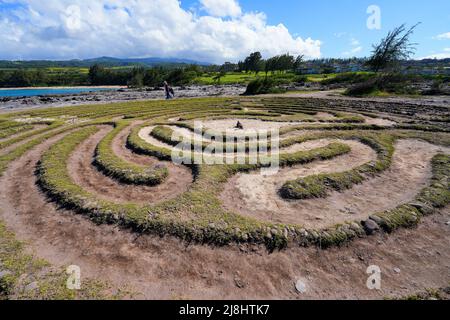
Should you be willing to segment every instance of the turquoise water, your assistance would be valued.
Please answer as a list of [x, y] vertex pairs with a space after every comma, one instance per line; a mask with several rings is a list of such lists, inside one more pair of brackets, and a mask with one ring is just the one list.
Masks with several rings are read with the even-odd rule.
[[93, 92], [111, 90], [115, 90], [110, 88], [79, 88], [73, 87], [75, 88], [56, 88], [34, 89], [12, 89], [0, 90], [0, 97], [20, 97], [24, 96], [28, 97], [44, 95], [72, 94], [76, 94], [86, 92]]

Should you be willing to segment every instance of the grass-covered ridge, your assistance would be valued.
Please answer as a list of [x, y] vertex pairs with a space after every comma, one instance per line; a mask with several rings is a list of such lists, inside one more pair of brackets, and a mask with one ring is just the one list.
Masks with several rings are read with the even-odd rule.
[[131, 184], [156, 185], [162, 183], [168, 175], [168, 171], [166, 167], [156, 167], [148, 168], [131, 163], [124, 160], [115, 154], [112, 149], [112, 144], [115, 137], [130, 125], [130, 121], [119, 121], [116, 124], [114, 129], [103, 138], [96, 148], [94, 160], [94, 164], [105, 174], [121, 182]]
[[284, 184], [280, 190], [280, 194], [285, 198], [290, 199], [302, 199], [326, 197], [331, 190], [342, 191], [350, 188], [354, 185], [363, 182], [368, 178], [389, 168], [394, 151], [393, 140], [390, 136], [384, 135], [379, 135], [372, 138], [366, 137], [353, 137], [358, 139], [365, 144], [376, 150], [378, 157], [377, 161], [368, 163], [348, 171], [336, 173], [332, 173], [313, 175], [307, 177], [289, 181]]
[[[189, 123], [179, 122], [187, 119], [233, 117], [254, 118], [269, 121], [294, 121], [323, 112], [334, 114], [337, 119], [345, 117], [356, 117], [347, 123], [315, 124], [307, 122], [303, 125], [285, 127], [280, 131], [288, 137], [281, 140], [281, 148], [310, 140], [326, 138], [355, 139], [364, 142], [376, 150], [378, 154], [378, 161], [355, 172], [365, 178], [383, 170], [389, 165], [389, 147], [395, 139], [410, 138], [421, 139], [437, 144], [450, 145], [449, 135], [439, 126], [421, 126], [405, 122], [393, 127], [386, 127], [361, 123], [358, 114], [338, 105], [331, 111], [327, 101], [319, 100], [312, 105], [309, 100], [264, 98], [211, 98], [205, 99], [184, 99], [169, 101], [136, 102], [27, 111], [26, 116], [61, 119], [66, 112], [80, 121], [72, 125], [60, 120], [52, 124], [40, 133], [26, 137], [28, 131], [7, 145], [12, 151], [0, 155], [0, 172], [4, 171], [8, 164], [47, 139], [61, 133], [70, 133], [54, 145], [43, 157], [38, 172], [40, 184], [49, 196], [59, 204], [85, 214], [97, 222], [111, 222], [130, 227], [137, 232], [145, 232], [164, 235], [170, 234], [190, 241], [219, 244], [234, 242], [264, 243], [270, 247], [282, 247], [291, 242], [298, 244], [333, 244], [352, 239], [347, 234], [364, 235], [364, 230], [360, 222], [346, 223], [342, 231], [342, 226], [326, 230], [306, 230], [300, 225], [275, 224], [244, 217], [224, 209], [219, 198], [225, 182], [235, 174], [259, 169], [262, 165], [238, 165], [192, 166], [195, 177], [195, 181], [188, 191], [171, 200], [156, 205], [116, 204], [101, 200], [74, 184], [68, 175], [65, 163], [74, 148], [96, 130], [95, 124], [106, 124], [115, 126], [100, 143], [97, 148], [97, 159], [105, 166], [102, 171], [122, 182], [138, 183], [145, 174], [140, 166], [135, 166], [116, 156], [111, 150], [112, 141], [117, 134], [136, 121], [142, 123], [133, 127], [127, 139], [127, 147], [136, 153], [155, 157], [161, 160], [171, 160], [172, 154], [170, 149], [155, 146], [144, 141], [139, 135], [140, 130], [145, 126], [176, 125], [191, 129]], [[349, 152], [347, 144], [336, 143], [318, 149], [281, 155], [281, 166], [287, 166], [331, 158]], [[427, 201], [444, 203], [448, 201], [443, 188], [438, 185], [426, 193]], [[340, 188], [349, 187], [358, 180], [351, 175], [340, 180], [336, 177], [336, 185]], [[296, 130], [313, 130], [303, 135], [295, 136]], [[405, 209], [408, 215], [410, 206], [397, 209], [397, 215]], [[24, 113], [13, 113], [10, 118], [23, 117]], [[406, 222], [399, 226], [409, 226]], [[345, 234], [346, 229], [353, 230]]]
[[[197, 178], [192, 188], [187, 192], [176, 198], [155, 206], [140, 206], [132, 203], [124, 204], [114, 204], [97, 198], [72, 182], [65, 164], [71, 153], [82, 141], [97, 131], [97, 127], [89, 127], [70, 134], [54, 145], [44, 154], [38, 167], [38, 181], [43, 190], [53, 199], [62, 206], [74, 209], [89, 215], [92, 219], [98, 222], [113, 222], [122, 224], [137, 230], [162, 234], [168, 233], [185, 239], [189, 239], [201, 242], [224, 243], [231, 241], [242, 241], [251, 237], [256, 242], [270, 243], [274, 240], [281, 241], [271, 237], [266, 239], [266, 232], [261, 233], [260, 225], [273, 228], [272, 224], [262, 223], [228, 212], [221, 208], [220, 202], [217, 197], [220, 192], [222, 184], [232, 175], [240, 171], [255, 170], [264, 164], [250, 165], [235, 165], [213, 166], [203, 165], [197, 167]], [[347, 145], [337, 143], [333, 143], [326, 147], [282, 156], [281, 165], [291, 165], [297, 163], [304, 163], [320, 159], [326, 159], [350, 151]], [[227, 227], [218, 229], [214, 226], [225, 219]], [[154, 150], [150, 149], [149, 153], [164, 158], [168, 155], [158, 155]], [[149, 143], [143, 143], [145, 147], [153, 148]]]
[[[223, 209], [217, 197], [228, 178], [240, 171], [255, 170], [258, 166], [244, 165], [198, 166], [196, 182], [190, 190], [174, 199], [155, 206], [138, 206], [134, 204], [114, 204], [98, 199], [71, 182], [67, 169], [64, 164], [72, 149], [98, 129], [91, 127], [71, 134], [52, 147], [43, 157], [38, 172], [40, 186], [59, 204], [87, 214], [94, 220], [98, 222], [120, 223], [140, 232], [148, 232], [160, 234], [170, 234], [184, 239], [217, 244], [223, 244], [231, 241], [264, 243], [270, 247], [284, 246], [291, 241], [303, 244], [315, 244], [325, 247], [343, 242], [364, 234], [364, 228], [358, 221], [323, 230], [306, 230], [300, 225], [287, 225], [266, 223], [243, 217]], [[389, 231], [399, 227], [409, 227], [418, 221], [418, 212], [429, 207], [431, 211], [446, 204], [450, 201], [448, 193], [449, 156], [440, 155], [433, 158], [433, 184], [423, 190], [417, 201], [424, 204], [404, 204], [390, 211], [378, 214], [373, 216], [384, 230]], [[283, 165], [288, 165], [293, 162], [302, 163], [326, 157], [332, 149], [341, 150], [340, 145], [331, 145], [320, 149], [300, 152], [295, 154], [295, 160], [285, 160]]]

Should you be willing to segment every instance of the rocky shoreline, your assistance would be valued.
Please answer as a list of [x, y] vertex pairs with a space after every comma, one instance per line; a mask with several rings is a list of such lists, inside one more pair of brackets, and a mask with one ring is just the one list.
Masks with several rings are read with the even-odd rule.
[[[151, 100], [164, 99], [164, 90], [160, 88], [128, 89], [123, 88], [117, 90], [92, 92], [75, 94], [61, 95], [51, 95], [27, 97], [6, 97], [0, 98], [0, 111], [13, 111], [32, 108], [72, 106], [88, 104], [98, 104], [116, 102], [122, 102], [142, 100]], [[196, 86], [174, 87], [176, 98], [212, 97], [233, 96], [237, 96], [243, 94], [246, 89], [246, 85], [211, 85], [207, 86]]]

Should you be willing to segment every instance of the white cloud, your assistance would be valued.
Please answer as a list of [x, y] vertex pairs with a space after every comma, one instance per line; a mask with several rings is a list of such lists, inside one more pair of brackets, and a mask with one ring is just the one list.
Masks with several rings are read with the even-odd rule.
[[450, 32], [446, 32], [448, 33], [445, 33], [438, 35], [435, 37], [434, 38], [439, 40], [450, 39]]
[[[191, 12], [182, 8], [178, 0], [100, 0], [96, 1], [80, 0], [17, 0], [18, 7], [12, 11], [0, 11], [0, 38], [2, 42], [0, 49], [0, 59], [60, 59], [83, 58], [102, 56], [131, 57], [179, 57], [220, 63], [226, 60], [236, 61], [257, 50], [261, 51], [264, 57], [288, 52], [295, 55], [300, 54], [313, 58], [321, 57], [321, 42], [310, 38], [294, 37], [284, 25], [268, 25], [265, 14], [241, 12], [237, 17], [236, 9], [225, 11], [228, 17], [210, 16], [198, 16]], [[210, 0], [210, 5], [218, 2]]]
[[450, 48], [444, 49], [445, 52], [432, 54], [430, 55], [419, 58], [419, 60], [424, 59], [443, 59], [450, 58]]
[[351, 50], [343, 52], [342, 55], [350, 57], [348, 56], [354, 56], [355, 54], [360, 53], [363, 49], [362, 45], [357, 47], [351, 49]]
[[357, 39], [353, 38], [352, 37], [350, 41], [352, 46], [359, 46], [360, 44], [360, 43]]
[[359, 53], [363, 50], [363, 48], [360, 44], [360, 41], [355, 38], [351, 37], [349, 40], [350, 46], [352, 47], [348, 51], [342, 52], [342, 56], [348, 57], [352, 57]]
[[443, 59], [450, 58], [450, 48], [445, 48], [444, 47], [443, 52], [437, 53], [433, 53], [427, 56], [422, 57], [419, 59]]
[[243, 13], [239, 4], [236, 0], [200, 0], [201, 4], [203, 5], [202, 9], [203, 9], [209, 14], [216, 17], [235, 17], [239, 16]]

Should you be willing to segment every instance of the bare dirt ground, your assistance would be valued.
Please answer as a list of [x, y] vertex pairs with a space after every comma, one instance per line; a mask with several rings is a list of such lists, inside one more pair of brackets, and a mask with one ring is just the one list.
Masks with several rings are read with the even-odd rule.
[[[161, 184], [157, 186], [141, 186], [122, 184], [104, 175], [100, 172], [92, 165], [95, 148], [100, 141], [112, 128], [105, 125], [101, 130], [78, 146], [71, 156], [68, 162], [68, 169], [73, 181], [84, 189], [102, 199], [118, 203], [126, 203], [155, 204], [173, 198], [186, 191], [193, 181], [192, 173], [186, 168], [170, 164], [169, 172], [169, 177]], [[155, 161], [152, 165], [166, 165], [166, 163]], [[176, 172], [170, 170], [176, 168]]]
[[[443, 210], [441, 214], [426, 218], [417, 229], [399, 231], [389, 237], [383, 234], [370, 238], [357, 240], [345, 247], [323, 251], [315, 248], [295, 248], [270, 254], [263, 247], [241, 246], [230, 246], [219, 248], [197, 245], [187, 245], [176, 239], [169, 237], [140, 236], [112, 226], [96, 226], [86, 219], [71, 212], [57, 209], [35, 186], [34, 167], [42, 152], [60, 137], [56, 137], [29, 152], [10, 166], [0, 181], [3, 187], [0, 198], [1, 217], [20, 239], [28, 240], [30, 251], [56, 265], [78, 264], [81, 268], [83, 277], [93, 277], [109, 281], [118, 286], [126, 284], [134, 288], [144, 298], [200, 298], [235, 299], [268, 298], [307, 299], [352, 298], [363, 299], [405, 295], [429, 288], [438, 287], [450, 282], [450, 251], [447, 246], [450, 241], [450, 228], [445, 223], [450, 220], [450, 208]], [[374, 263], [382, 268], [382, 289], [378, 291], [368, 290], [365, 285], [367, 277], [366, 268]], [[295, 292], [295, 282], [302, 278], [308, 288], [305, 294]]]
[[[221, 196], [222, 202], [226, 208], [247, 216], [278, 223], [287, 223], [302, 224], [306, 227], [315, 228], [327, 227], [350, 220], [364, 220], [373, 213], [380, 212], [394, 208], [400, 204], [410, 201], [426, 186], [431, 176], [431, 158], [439, 152], [450, 153], [450, 149], [436, 146], [418, 140], [400, 140], [395, 147], [395, 151], [391, 168], [378, 176], [343, 192], [331, 192], [327, 198], [290, 201], [282, 199], [277, 192], [286, 181], [315, 174], [346, 171], [375, 159], [377, 155], [369, 148], [352, 141], [343, 141], [351, 146], [352, 152], [331, 160], [314, 162], [310, 164], [281, 169], [278, 174], [270, 176], [263, 176], [258, 172], [247, 174], [238, 174], [228, 181]], [[318, 146], [313, 143], [303, 146], [307, 149], [322, 146], [327, 142], [318, 140]]]
[[[39, 97], [29, 97], [9, 98], [0, 100], [0, 113], [15, 110], [13, 111], [34, 108], [72, 106], [90, 104], [98, 104], [118, 102], [154, 100], [164, 100], [165, 97], [163, 88], [157, 89], [123, 89], [119, 90], [90, 92], [78, 94], [58, 95]], [[216, 97], [227, 97], [238, 96], [244, 93], [246, 89], [246, 85], [208, 85], [204, 86], [195, 86], [175, 87], [176, 98]]]
[[[304, 122], [300, 121], [290, 122], [285, 122], [267, 121], [247, 119], [233, 118], [235, 119], [230, 119], [210, 120], [202, 121], [203, 126], [209, 129], [215, 130], [224, 132], [228, 130], [245, 133], [245, 130], [267, 130], [279, 129], [283, 127], [286, 127], [298, 125], [319, 124], [318, 122]], [[374, 124], [382, 126], [393, 126], [396, 122], [385, 119], [380, 118], [376, 118], [364, 117], [367, 124]], [[235, 128], [238, 121], [243, 124], [244, 130], [239, 130]], [[322, 122], [320, 124], [330, 124], [332, 123]]]

